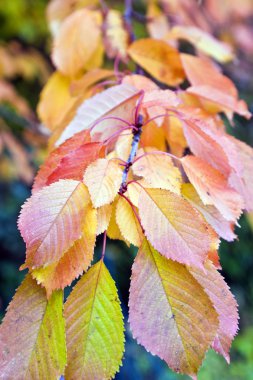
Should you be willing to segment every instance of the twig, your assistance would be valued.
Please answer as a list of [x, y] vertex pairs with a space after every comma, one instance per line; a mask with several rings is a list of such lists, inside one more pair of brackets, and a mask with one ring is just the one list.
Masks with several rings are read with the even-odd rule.
[[127, 191], [127, 179], [130, 168], [132, 165], [137, 152], [141, 135], [142, 131], [143, 122], [143, 118], [142, 115], [138, 115], [137, 120], [137, 124], [136, 122], [132, 131], [133, 137], [131, 148], [131, 150], [123, 172], [122, 179], [121, 188], [120, 186], [119, 194], [122, 195]]
[[103, 241], [102, 254], [101, 259], [103, 260], [105, 255], [106, 247], [106, 237], [107, 237], [106, 233], [107, 231], [104, 232]]

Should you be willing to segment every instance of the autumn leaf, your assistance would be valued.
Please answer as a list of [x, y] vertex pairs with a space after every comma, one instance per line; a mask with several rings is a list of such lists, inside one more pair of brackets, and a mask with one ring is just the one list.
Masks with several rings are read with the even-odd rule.
[[1, 378], [6, 379], [16, 379], [21, 380], [35, 379], [42, 380], [46, 378], [51, 379], [59, 378], [63, 374], [66, 361], [65, 326], [62, 313], [63, 307], [63, 296], [62, 291], [54, 292], [51, 298], [47, 302], [46, 293], [28, 274], [25, 279], [17, 291], [12, 301], [9, 306], [4, 319], [0, 327], [0, 368]]
[[[68, 172], [68, 176], [73, 175], [73, 179], [82, 179], [85, 168], [91, 163], [93, 159], [94, 154], [95, 156], [94, 160], [97, 158], [96, 155], [100, 153], [99, 146], [101, 150], [103, 148], [100, 144], [90, 143], [90, 136], [88, 131], [84, 131], [74, 135], [71, 139], [69, 139], [59, 147], [53, 150], [39, 170], [35, 178], [33, 186], [33, 192], [39, 190], [45, 186], [54, 182], [54, 178], [65, 179], [65, 176]], [[66, 174], [62, 163], [67, 160], [70, 163], [72, 171], [70, 168], [66, 168]], [[80, 156], [78, 166], [77, 164], [77, 157]]]
[[182, 186], [182, 194], [191, 204], [194, 207], [203, 215], [206, 220], [222, 238], [228, 241], [233, 241], [236, 237], [233, 231], [233, 224], [225, 219], [222, 215], [214, 206], [210, 205], [205, 205], [201, 200], [198, 194], [194, 188], [190, 183], [184, 183]]
[[243, 201], [240, 195], [228, 185], [226, 178], [222, 174], [207, 163], [199, 158], [192, 156], [184, 156], [181, 160], [185, 171], [191, 183], [192, 183], [200, 197], [204, 205], [214, 205], [219, 211], [225, 219], [231, 222], [235, 222], [240, 216], [244, 206]]
[[138, 213], [136, 208], [127, 202], [127, 200], [122, 197], [120, 197], [117, 203], [116, 210], [116, 221], [119, 227], [121, 233], [125, 240], [134, 245], [139, 247], [141, 244], [144, 237], [140, 223], [136, 216]]
[[138, 40], [132, 43], [128, 49], [128, 53], [133, 60], [139, 65], [143, 68], [157, 80], [170, 86], [175, 86], [179, 84], [183, 81], [184, 77], [184, 72], [180, 60], [178, 52], [175, 48], [166, 43], [167, 42], [147, 38]]
[[112, 208], [112, 204], [107, 204], [98, 208], [97, 209], [97, 230], [96, 234], [98, 235], [106, 231], [108, 227], [111, 217], [113, 206]]
[[121, 13], [119, 11], [111, 9], [107, 13], [105, 19], [104, 28], [105, 32], [104, 37], [104, 42], [106, 49], [106, 53], [109, 58], [114, 58], [117, 56], [126, 61], [127, 55], [127, 49], [129, 41], [129, 35], [124, 25]]
[[173, 163], [172, 159], [167, 155], [155, 151], [155, 149], [148, 147], [149, 148], [140, 149], [137, 154], [136, 161], [132, 167], [134, 174], [145, 179], [145, 181], [150, 187], [157, 188], [166, 189], [176, 193], [180, 195], [180, 191], [182, 180], [181, 175], [179, 170]]
[[224, 111], [231, 120], [234, 112], [237, 113], [247, 118], [251, 118], [251, 113], [248, 111], [246, 103], [242, 100], [238, 100], [238, 93], [236, 87], [230, 79], [220, 73], [218, 69], [208, 59], [196, 57], [188, 54], [181, 54], [181, 58], [186, 75], [192, 86], [187, 89], [188, 92], [214, 103], [220, 108], [220, 111]]
[[224, 149], [224, 145], [220, 144], [220, 140], [215, 132], [213, 125], [210, 120], [206, 121], [197, 119], [192, 119], [185, 117], [183, 124], [184, 134], [192, 153], [208, 163], [215, 168], [220, 171], [226, 176], [230, 175], [231, 170], [231, 166], [228, 159], [227, 155]]
[[166, 257], [184, 264], [188, 264], [193, 266], [202, 267], [205, 260], [211, 244], [210, 238], [207, 232], [208, 228], [202, 218], [192, 206], [178, 195], [167, 190], [155, 189], [150, 189], [146, 188], [140, 192], [139, 201], [139, 212], [142, 225], [145, 231], [146, 237], [156, 250]]
[[224, 279], [209, 261], [205, 266], [205, 273], [196, 269], [188, 268], [191, 274], [199, 283], [203, 288], [211, 300], [219, 318], [219, 328], [214, 340], [212, 347], [220, 354], [224, 356], [228, 363], [230, 362], [229, 353], [230, 347], [238, 329], [238, 321], [239, 317], [237, 308], [238, 306], [236, 301]]
[[204, 53], [222, 63], [226, 63], [233, 60], [234, 56], [231, 46], [225, 43], [218, 40], [208, 33], [195, 26], [179, 26], [177, 25], [172, 28], [170, 32], [167, 36], [167, 38], [171, 38], [182, 39], [187, 41], [194, 45], [198, 50]]
[[[100, 27], [101, 21], [101, 17], [99, 13], [86, 9], [82, 9], [74, 12], [62, 22], [58, 33], [55, 39], [52, 56], [53, 61], [57, 68], [64, 74], [71, 77], [76, 76], [85, 66], [96, 50], [101, 41], [101, 32]], [[83, 38], [84, 35], [89, 35], [89, 38]]]
[[83, 93], [98, 82], [114, 77], [114, 72], [110, 70], [99, 68], [95, 68], [97, 69], [93, 69], [86, 73], [80, 78], [72, 81], [70, 85], [70, 92], [72, 96], [82, 95]]
[[193, 376], [198, 370], [207, 350], [212, 343], [218, 330], [218, 320], [217, 315], [209, 298], [200, 284], [196, 281], [187, 268], [183, 265], [165, 258], [152, 248], [149, 242], [145, 240], [138, 253], [133, 264], [130, 290], [129, 309], [129, 317], [130, 327], [137, 342], [143, 345], [148, 351], [164, 360], [175, 371]]
[[[90, 133], [96, 141], [103, 141], [109, 137], [118, 130], [127, 125], [121, 125], [117, 117], [123, 118], [127, 122], [132, 122], [133, 116], [133, 111], [139, 92], [132, 87], [127, 85], [118, 85], [104, 91], [100, 94], [98, 94], [87, 100], [78, 108], [76, 115], [64, 131], [56, 143], [57, 146], [61, 144], [78, 132], [90, 129], [97, 120], [102, 119]], [[105, 120], [102, 120], [104, 118], [110, 118]]]
[[26, 261], [22, 268], [23, 269], [27, 267], [31, 269], [37, 268], [43, 265], [57, 262], [63, 255], [82, 234], [82, 228], [85, 218], [86, 208], [90, 200], [87, 189], [82, 182], [71, 180], [61, 180], [33, 194], [23, 206], [19, 219], [18, 224], [21, 234], [26, 244]]
[[68, 298], [65, 307], [67, 343], [68, 364], [65, 375], [67, 379], [112, 379], [118, 370], [121, 363], [124, 350], [124, 332], [123, 317], [115, 284], [103, 262], [100, 259], [79, 281]]
[[48, 128], [53, 131], [54, 131], [59, 124], [63, 121], [65, 116], [72, 108], [76, 101], [76, 97], [72, 96], [70, 92], [70, 86], [71, 82], [70, 78], [66, 76], [61, 73], [56, 71], [52, 75], [43, 89], [40, 95], [40, 100], [37, 109], [38, 114], [41, 120], [45, 125]]
[[38, 284], [42, 284], [46, 289], [48, 299], [54, 290], [59, 289], [63, 289], [71, 284], [73, 280], [83, 273], [90, 265], [93, 257], [96, 238], [97, 222], [97, 214], [95, 208], [94, 210], [89, 204], [85, 213], [85, 221], [81, 233], [81, 237], [77, 239], [58, 261], [36, 269], [32, 271], [32, 277], [36, 279]]
[[116, 161], [104, 159], [98, 159], [93, 163], [89, 165], [85, 172], [84, 177], [84, 182], [87, 186], [92, 200], [93, 206], [97, 208], [112, 202], [116, 196], [120, 187], [122, 179], [122, 171]]

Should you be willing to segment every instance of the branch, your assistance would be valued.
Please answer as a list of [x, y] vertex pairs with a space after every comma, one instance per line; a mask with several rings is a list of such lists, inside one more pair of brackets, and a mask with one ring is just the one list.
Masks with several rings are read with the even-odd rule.
[[119, 194], [122, 195], [127, 191], [127, 179], [130, 168], [132, 165], [137, 152], [141, 135], [142, 131], [143, 122], [143, 118], [142, 115], [139, 115], [133, 129], [133, 138], [131, 148], [131, 150], [123, 172], [122, 179], [121, 188], [120, 186]]
[[133, 8], [132, 0], [125, 0], [125, 11], [123, 16], [125, 21], [125, 25], [130, 37], [130, 41], [133, 42], [136, 38], [134, 33], [132, 24]]

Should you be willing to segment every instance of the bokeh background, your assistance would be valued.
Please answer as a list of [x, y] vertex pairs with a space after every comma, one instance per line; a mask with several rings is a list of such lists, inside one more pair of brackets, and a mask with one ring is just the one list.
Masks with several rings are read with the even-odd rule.
[[[5, 310], [25, 274], [19, 271], [19, 267], [24, 260], [25, 247], [17, 228], [17, 220], [21, 205], [29, 195], [34, 174], [46, 155], [46, 136], [36, 117], [36, 107], [40, 91], [53, 69], [50, 60], [50, 34], [47, 27], [45, 12], [47, 0], [13, 0], [0, 3], [0, 178], [0, 319], [4, 316]], [[233, 344], [231, 355], [231, 366], [227, 365], [223, 358], [210, 351], [207, 356], [199, 375], [200, 380], [253, 380], [253, 216], [248, 215], [241, 218], [240, 222], [241, 228], [237, 227], [238, 240], [231, 244], [222, 241], [220, 252], [223, 274], [236, 297], [239, 304], [240, 318], [240, 331]], [[207, 14], [204, 1], [199, 2], [203, 9], [203, 14], [215, 34], [235, 45], [238, 59], [222, 68], [226, 74], [236, 83], [241, 95], [247, 102], [252, 113], [253, 111], [253, 0], [229, 1], [222, 1], [226, 6], [235, 8], [218, 22], [213, 15]], [[187, 377], [173, 374], [162, 361], [148, 353], [133, 341], [128, 326], [126, 326], [126, 352], [121, 372], [115, 378], [119, 380], [162, 380], [183, 379]], [[105, 260], [117, 284], [126, 321], [129, 283], [132, 262], [136, 251], [132, 248], [128, 249], [123, 243], [108, 242]], [[228, 125], [230, 133], [253, 146], [253, 121], [246, 121], [236, 116], [234, 128]], [[139, 24], [135, 26], [137, 36], [143, 36], [145, 32], [143, 25]], [[144, 5], [137, 2], [136, 7], [142, 13]], [[123, 1], [116, 1], [115, 6], [122, 6]], [[101, 241], [97, 246], [97, 251], [101, 251]]]

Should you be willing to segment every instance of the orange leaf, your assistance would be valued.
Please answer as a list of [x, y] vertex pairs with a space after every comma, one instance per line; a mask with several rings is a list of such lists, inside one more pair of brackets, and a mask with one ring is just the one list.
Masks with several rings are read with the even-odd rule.
[[228, 78], [220, 73], [210, 60], [186, 54], [181, 54], [181, 59], [188, 79], [193, 87], [188, 88], [187, 92], [193, 94], [217, 104], [220, 108], [220, 110], [226, 112], [230, 120], [234, 112], [235, 112], [247, 118], [251, 118], [251, 113], [248, 111], [246, 103], [242, 100], [238, 100], [238, 92], [232, 81]]
[[141, 39], [134, 42], [129, 46], [128, 53], [134, 61], [146, 70], [150, 74], [156, 79], [161, 82], [171, 86], [175, 86], [179, 84], [183, 81], [184, 77], [184, 73], [180, 59], [178, 51], [173, 47], [167, 44], [166, 42], [153, 39], [145, 38], [147, 39]]
[[242, 212], [243, 207], [244, 207], [242, 199], [240, 195], [228, 185], [226, 178], [217, 170], [201, 159], [193, 156], [186, 156], [181, 159], [184, 169], [189, 179], [197, 191], [204, 205], [214, 205], [220, 212], [225, 219], [229, 221], [234, 222], [238, 219]]
[[[86, 9], [82, 9], [77, 11], [76, 11], [64, 20], [56, 37], [54, 44], [52, 56], [53, 61], [57, 68], [64, 74], [72, 77], [78, 74], [84, 67], [96, 50], [101, 40], [101, 36], [100, 25], [101, 21], [99, 13]], [[89, 38], [83, 38], [83, 36], [89, 36]]]

